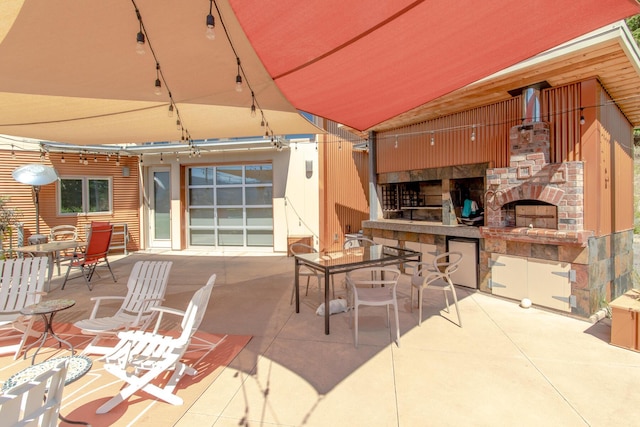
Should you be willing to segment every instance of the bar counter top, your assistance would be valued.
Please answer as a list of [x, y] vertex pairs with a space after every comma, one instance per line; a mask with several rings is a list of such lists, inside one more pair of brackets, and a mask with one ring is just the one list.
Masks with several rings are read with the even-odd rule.
[[371, 220], [363, 221], [362, 228], [388, 230], [428, 234], [451, 236], [470, 238], [482, 238], [479, 227], [465, 225], [461, 224], [455, 225], [443, 225], [439, 222], [413, 220], [399, 219], [382, 219], [378, 220]]

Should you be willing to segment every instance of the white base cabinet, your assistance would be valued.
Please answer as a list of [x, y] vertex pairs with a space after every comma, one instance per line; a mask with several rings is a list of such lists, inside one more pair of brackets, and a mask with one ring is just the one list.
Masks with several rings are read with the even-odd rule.
[[493, 294], [516, 300], [520, 300], [524, 298], [529, 298], [533, 304], [567, 312], [571, 312], [571, 267], [570, 263], [496, 254], [491, 255], [491, 270], [492, 274], [491, 289]]

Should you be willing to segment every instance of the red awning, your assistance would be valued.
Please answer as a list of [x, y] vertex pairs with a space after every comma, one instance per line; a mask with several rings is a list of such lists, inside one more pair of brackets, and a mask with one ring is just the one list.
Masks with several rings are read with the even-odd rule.
[[453, 2], [446, 0], [417, 1], [403, 0], [372, 1], [366, 0], [333, 0], [313, 1], [281, 0], [270, 2], [253, 2], [230, 0], [234, 12], [254, 49], [281, 91], [296, 108], [327, 118], [360, 130], [364, 130], [452, 91], [592, 30], [640, 12], [637, 2], [633, 0], [595, 0], [573, 1], [543, 0], [530, 1], [496, 0]]

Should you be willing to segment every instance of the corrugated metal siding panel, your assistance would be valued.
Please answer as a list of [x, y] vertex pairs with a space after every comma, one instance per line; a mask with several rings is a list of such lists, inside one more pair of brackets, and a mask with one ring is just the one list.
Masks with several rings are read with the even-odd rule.
[[634, 218], [633, 205], [630, 206], [629, 201], [634, 199], [633, 180], [634, 173], [633, 156], [633, 146], [632, 127], [626, 118], [619, 109], [603, 91], [604, 105], [601, 109], [601, 123], [603, 128], [610, 130], [611, 150], [611, 159], [612, 163], [609, 170], [613, 171], [612, 180], [612, 185], [609, 190], [612, 198], [612, 217], [614, 221], [612, 227], [614, 232], [633, 229]]
[[[489, 162], [498, 167], [506, 167], [509, 163], [509, 127], [519, 124], [521, 115], [520, 96], [506, 101], [482, 107], [392, 130], [378, 133], [377, 138], [377, 173], [383, 173], [475, 163]], [[475, 141], [471, 138], [475, 132]]]
[[[44, 164], [53, 166], [61, 177], [70, 176], [85, 176], [113, 177], [113, 210], [111, 214], [97, 215], [59, 216], [57, 212], [57, 183], [40, 187], [40, 234], [48, 234], [50, 227], [63, 224], [70, 224], [78, 227], [80, 238], [85, 239], [84, 226], [92, 221], [109, 221], [113, 223], [127, 223], [129, 238], [128, 250], [134, 251], [140, 248], [139, 194], [138, 190], [139, 180], [137, 158], [121, 156], [120, 166], [116, 166], [114, 158], [107, 162], [104, 155], [96, 156], [97, 162], [93, 161], [94, 156], [90, 156], [88, 165], [79, 164], [77, 154], [65, 154], [65, 163], [61, 162], [62, 154], [50, 152], [44, 160]], [[21, 165], [40, 162], [40, 152], [26, 151], [16, 152], [16, 159], [11, 159], [10, 151], [0, 150], [0, 190], [10, 198], [9, 206], [22, 210], [25, 238], [36, 233], [35, 210], [30, 186], [15, 183], [10, 172]], [[122, 168], [125, 166], [129, 167], [130, 177], [122, 177]]]
[[327, 121], [326, 127], [329, 133], [321, 137], [321, 146], [320, 166], [324, 171], [324, 200], [321, 200], [321, 216], [320, 249], [337, 249], [342, 247], [344, 234], [348, 232], [357, 232], [361, 227], [361, 222], [369, 218], [368, 181], [369, 170], [368, 163], [368, 153], [352, 149], [352, 142], [365, 142], [361, 140], [355, 140], [355, 136], [341, 129], [336, 123]]
[[[515, 97], [510, 100], [466, 111], [432, 120], [379, 133], [377, 137], [378, 173], [382, 173], [474, 163], [491, 162], [497, 167], [506, 167], [509, 163], [509, 130], [512, 126], [520, 124], [522, 115], [520, 97]], [[580, 83], [570, 85], [547, 89], [542, 92], [542, 101], [541, 106], [542, 120], [549, 122], [551, 129], [551, 139], [550, 162], [582, 161], [579, 120], [581, 113]], [[475, 131], [475, 141], [471, 141], [471, 134]]]
[[581, 87], [580, 83], [570, 85], [542, 90], [542, 119], [550, 124], [551, 135], [550, 162], [555, 163], [567, 161], [582, 161], [582, 153], [580, 141], [581, 134], [580, 123], [580, 118], [582, 105], [581, 100]]

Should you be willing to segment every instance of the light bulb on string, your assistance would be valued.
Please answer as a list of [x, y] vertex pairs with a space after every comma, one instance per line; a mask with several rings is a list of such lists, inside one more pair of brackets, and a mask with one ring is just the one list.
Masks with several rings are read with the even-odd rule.
[[94, 156], [94, 162], [98, 163], [96, 162], [98, 162], [97, 156]]
[[435, 143], [435, 139], [433, 131], [430, 139], [430, 144], [432, 147]]
[[143, 55], [146, 53], [145, 46], [145, 37], [143, 32], [139, 31], [137, 34], [136, 41], [137, 39], [136, 47], [136, 51], [139, 55]]
[[206, 18], [206, 25], [207, 29], [206, 30], [205, 35], [208, 40], [215, 40], [215, 31], [214, 29], [215, 25], [215, 21], [214, 17], [212, 13], [212, 8], [213, 0], [210, 0], [210, 8], [209, 13]]
[[177, 130], [181, 130], [182, 128], [180, 119], [177, 119], [176, 122], [176, 126]]
[[237, 62], [237, 66], [238, 66], [237, 70], [236, 83], [235, 90], [238, 92], [242, 92], [243, 88], [243, 84], [242, 79], [240, 65], [240, 58], [236, 56]]
[[398, 138], [396, 134], [395, 139], [395, 143], [394, 148], [396, 148], [397, 150], [398, 146]]
[[168, 108], [168, 117], [172, 117], [173, 116], [174, 108], [173, 104], [171, 103]]
[[83, 163], [84, 165], [88, 165], [88, 159], [86, 155], [85, 156], [83, 160]]
[[64, 154], [62, 154], [61, 159], [61, 161], [60, 159], [61, 163], [65, 163], [66, 162], [65, 159]]
[[251, 97], [252, 95], [252, 102], [250, 116], [253, 118], [257, 117], [256, 116], [255, 96], [252, 90]]
[[154, 88], [154, 93], [158, 96], [162, 94], [162, 86], [159, 76], [160, 78], [160, 66], [158, 62], [156, 62], [156, 78]]
[[120, 154], [118, 154], [116, 160], [116, 166], [119, 166], [120, 164]]
[[580, 119], [580, 125], [584, 125], [585, 123], [585, 118], [583, 112], [584, 108], [582, 106], [580, 109], [581, 114]]
[[14, 146], [12, 143], [11, 148], [11, 157], [12, 159], [16, 159], [16, 155], [15, 153]]
[[138, 11], [137, 6], [135, 10], [137, 18], [139, 22], [139, 32], [137, 33], [136, 40], [137, 41], [136, 48], [136, 52], [141, 55], [145, 55], [145, 36], [143, 31], [142, 20], [139, 10]]
[[164, 162], [163, 155], [164, 154], [160, 153], [160, 163], [163, 164]]

